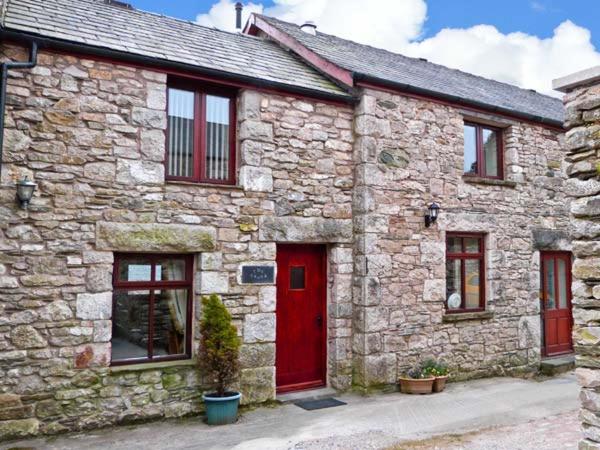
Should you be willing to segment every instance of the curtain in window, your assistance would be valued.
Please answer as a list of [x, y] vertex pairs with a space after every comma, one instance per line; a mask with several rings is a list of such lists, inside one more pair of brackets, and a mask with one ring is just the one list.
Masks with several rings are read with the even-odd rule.
[[172, 176], [187, 177], [193, 177], [194, 120], [194, 102], [195, 94], [193, 92], [170, 88], [168, 102], [168, 128], [169, 132], [168, 153], [168, 175]]
[[206, 148], [205, 177], [209, 179], [218, 180], [227, 180], [229, 177], [229, 150], [230, 146], [229, 137], [229, 125], [230, 99], [211, 95], [206, 95]]

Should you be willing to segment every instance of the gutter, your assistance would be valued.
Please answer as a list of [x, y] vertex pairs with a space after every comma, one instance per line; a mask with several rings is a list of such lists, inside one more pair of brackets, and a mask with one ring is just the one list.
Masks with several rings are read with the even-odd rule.
[[189, 64], [140, 55], [106, 48], [77, 43], [60, 39], [45, 37], [31, 33], [12, 31], [0, 28], [0, 41], [5, 40], [19, 43], [36, 41], [42, 47], [85, 56], [91, 56], [127, 62], [151, 68], [185, 72], [191, 75], [196, 74], [227, 81], [234, 85], [246, 84], [259, 88], [276, 90], [311, 98], [346, 104], [355, 104], [358, 100], [349, 94], [335, 94], [263, 79], [243, 75], [227, 73], [216, 69], [205, 68]]
[[29, 69], [35, 67], [37, 63], [38, 48], [38, 44], [35, 40], [31, 42], [29, 61], [25, 62], [5, 62], [0, 65], [0, 177], [1, 177], [3, 157], [4, 132], [5, 120], [6, 94], [8, 75], [8, 70], [14, 70]]
[[360, 73], [354, 73], [354, 78], [357, 84], [362, 81], [363, 82], [386, 87], [401, 92], [411, 93], [417, 95], [461, 105], [467, 108], [470, 107], [476, 108], [493, 113], [510, 116], [510, 117], [523, 119], [558, 129], [564, 132], [563, 122], [532, 114], [501, 107], [491, 105], [473, 100], [469, 100], [456, 96], [426, 89], [403, 83], [397, 83]]

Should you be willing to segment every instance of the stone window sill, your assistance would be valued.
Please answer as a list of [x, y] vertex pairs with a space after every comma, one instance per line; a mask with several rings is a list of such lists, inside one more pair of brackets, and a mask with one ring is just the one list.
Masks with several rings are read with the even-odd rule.
[[454, 313], [444, 314], [442, 318], [442, 322], [449, 323], [470, 320], [477, 320], [490, 319], [494, 316], [493, 312], [489, 311], [479, 311], [481, 312], [461, 313]]
[[497, 186], [501, 186], [505, 187], [514, 188], [517, 186], [517, 183], [513, 181], [496, 179], [486, 178], [473, 176], [469, 176], [465, 175], [462, 178], [465, 183], [474, 184], [480, 184]]
[[233, 190], [243, 190], [243, 187], [239, 185], [226, 184], [222, 184], [204, 183], [190, 181], [170, 180], [165, 180], [166, 185], [176, 185], [191, 186], [195, 186], [205, 188], [211, 188]]
[[110, 366], [110, 373], [116, 373], [136, 371], [140, 371], [153, 370], [177, 367], [186, 367], [193, 366], [197, 365], [197, 359], [189, 359], [187, 360], [165, 361], [160, 362], [146, 363], [141, 363], [128, 365]]

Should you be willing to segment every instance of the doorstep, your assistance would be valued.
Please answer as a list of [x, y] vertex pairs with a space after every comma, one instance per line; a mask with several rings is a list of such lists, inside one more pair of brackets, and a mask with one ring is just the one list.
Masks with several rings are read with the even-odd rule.
[[554, 357], [543, 358], [540, 364], [540, 372], [545, 375], [552, 376], [572, 370], [575, 366], [575, 355], [573, 353]]
[[318, 400], [338, 395], [338, 392], [334, 389], [330, 387], [320, 387], [322, 388], [310, 389], [306, 390], [282, 393], [277, 395], [276, 398], [277, 401], [283, 404], [292, 403], [302, 400]]

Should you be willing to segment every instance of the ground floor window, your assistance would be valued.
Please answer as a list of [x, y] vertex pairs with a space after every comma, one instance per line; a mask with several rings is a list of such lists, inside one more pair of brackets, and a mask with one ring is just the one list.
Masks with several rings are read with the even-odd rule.
[[191, 320], [193, 289], [193, 260], [191, 255], [178, 255], [116, 254], [113, 279], [112, 365], [190, 358], [191, 354]]
[[481, 311], [485, 309], [484, 236], [480, 234], [448, 233], [446, 241], [446, 310], [451, 313]]

